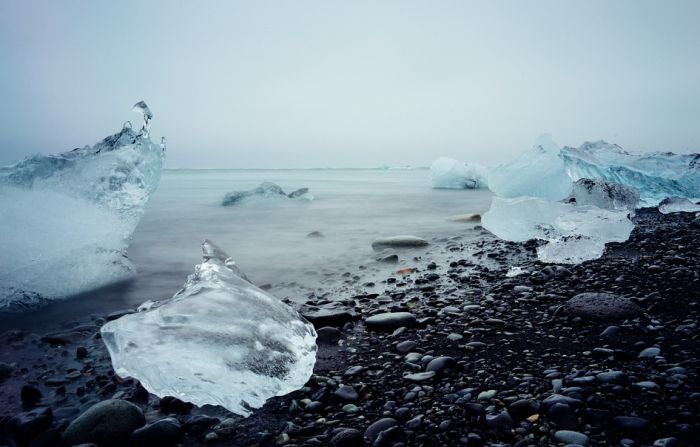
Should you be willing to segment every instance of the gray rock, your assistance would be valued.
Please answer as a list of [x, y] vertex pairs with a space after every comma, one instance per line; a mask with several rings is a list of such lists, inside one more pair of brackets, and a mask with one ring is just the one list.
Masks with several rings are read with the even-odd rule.
[[327, 326], [321, 328], [317, 330], [317, 343], [322, 344], [335, 344], [342, 337], [342, 333], [339, 329], [332, 327]]
[[330, 443], [330, 447], [362, 447], [364, 442], [362, 435], [358, 430], [350, 428], [344, 428], [338, 432], [331, 438]]
[[612, 321], [623, 320], [637, 317], [642, 315], [642, 310], [638, 305], [630, 300], [620, 296], [606, 293], [582, 293], [575, 296], [568, 301], [565, 306], [566, 312], [571, 316], [592, 320], [607, 321]]
[[60, 445], [69, 446], [84, 443], [95, 443], [103, 447], [118, 446], [125, 445], [125, 442], [135, 430], [145, 425], [145, 418], [140, 408], [129, 402], [122, 400], [110, 399], [98, 403], [92, 406], [70, 424], [63, 434]]
[[159, 446], [168, 447], [176, 445], [182, 437], [182, 429], [178, 420], [174, 418], [165, 418], [146, 425], [134, 431], [129, 438], [128, 445], [136, 447], [144, 447]]
[[411, 374], [406, 374], [408, 375], [403, 376], [404, 379], [412, 382], [422, 382], [434, 378], [436, 374], [434, 371], [426, 371], [428, 372], [423, 372]]
[[555, 432], [554, 437], [557, 441], [569, 444], [573, 444], [585, 446], [589, 443], [589, 438], [584, 434], [576, 431], [566, 430], [560, 430]]
[[627, 432], [637, 432], [645, 430], [649, 425], [649, 421], [645, 419], [639, 417], [629, 416], [619, 416], [612, 419], [614, 420], [612, 422], [614, 428], [620, 431]]
[[660, 349], [655, 347], [651, 347], [645, 349], [639, 353], [638, 358], [653, 358], [660, 354]]
[[51, 409], [47, 407], [41, 407], [33, 410], [17, 414], [11, 418], [8, 424], [10, 432], [20, 445], [29, 444], [30, 441], [45, 431], [50, 427], [53, 417]]
[[397, 312], [393, 313], [383, 313], [371, 316], [365, 320], [365, 324], [369, 329], [380, 330], [393, 330], [402, 326], [409, 327], [415, 326], [417, 323], [415, 316], [408, 312]]
[[395, 419], [391, 418], [384, 418], [376, 421], [369, 426], [364, 433], [364, 437], [370, 440], [370, 441], [374, 441], [381, 432], [398, 425], [398, 423]]
[[408, 248], [421, 247], [429, 245], [428, 241], [419, 237], [407, 235], [396, 236], [376, 239], [372, 243], [372, 248], [375, 250], [382, 250], [386, 248]]
[[354, 402], [359, 401], [360, 397], [356, 390], [351, 386], [345, 385], [338, 388], [334, 393], [334, 394], [340, 401], [345, 402]]
[[413, 341], [404, 341], [397, 344], [396, 348], [399, 353], [403, 353], [403, 354], [407, 353], [411, 351], [416, 347], [418, 346], [418, 343], [417, 343]]

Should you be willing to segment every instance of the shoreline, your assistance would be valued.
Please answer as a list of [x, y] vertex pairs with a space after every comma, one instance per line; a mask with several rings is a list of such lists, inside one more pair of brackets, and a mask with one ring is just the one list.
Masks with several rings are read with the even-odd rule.
[[[98, 319], [49, 336], [10, 330], [0, 335], [1, 362], [11, 365], [0, 383], [0, 440], [42, 438], [42, 445], [55, 445], [68, 424], [94, 404], [109, 399], [124, 399], [139, 406], [158, 445], [260, 445], [319, 446], [558, 445], [584, 443], [591, 445], [619, 445], [625, 438], [633, 441], [625, 445], [692, 445], [700, 436], [700, 384], [696, 376], [700, 365], [700, 228], [690, 226], [694, 213], [661, 214], [654, 209], [641, 209], [634, 219], [636, 226], [628, 242], [608, 244], [603, 258], [556, 270], [534, 259], [535, 242], [517, 244], [484, 237], [472, 254], [492, 268], [467, 259], [465, 250], [474, 250], [455, 239], [442, 242], [451, 259], [436, 265], [428, 258], [412, 261], [416, 270], [404, 276], [394, 274], [362, 295], [309, 298], [301, 310], [320, 329], [330, 323], [336, 328], [319, 330], [319, 348], [314, 375], [302, 390], [270, 400], [246, 420], [215, 407], [193, 408], [176, 400], [151, 396], [132, 379], [117, 379], [98, 331], [103, 320]], [[585, 292], [606, 292], [633, 299], [643, 313], [635, 318], [596, 321], [564, 314], [566, 300]], [[385, 312], [407, 312], [415, 317], [405, 329], [369, 330], [364, 323], [369, 316]], [[508, 278], [504, 275], [510, 266], [519, 266], [532, 273]], [[133, 435], [126, 445], [145, 443]]]

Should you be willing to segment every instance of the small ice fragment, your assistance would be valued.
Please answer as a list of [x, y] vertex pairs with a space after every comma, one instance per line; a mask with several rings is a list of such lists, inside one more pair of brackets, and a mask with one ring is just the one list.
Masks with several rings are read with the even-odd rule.
[[480, 165], [463, 163], [451, 158], [441, 157], [434, 161], [430, 168], [430, 174], [433, 188], [442, 189], [474, 189], [487, 187], [488, 182], [487, 179], [488, 170], [484, 167]]
[[514, 277], [528, 273], [527, 270], [525, 270], [518, 266], [513, 266], [512, 265], [506, 274], [506, 277]]
[[143, 116], [143, 125], [141, 131], [143, 136], [148, 137], [150, 129], [150, 122], [153, 117], [153, 115], [146, 103], [144, 101], [140, 101], [133, 106], [133, 111], [139, 113]]
[[549, 242], [538, 249], [538, 256], [541, 261], [555, 263], [578, 263], [591, 259], [596, 259], [602, 255], [607, 242], [622, 242], [628, 239], [634, 226], [628, 217], [628, 212], [624, 211], [602, 209], [592, 206], [579, 206], [532, 197], [523, 197], [512, 199], [494, 197], [490, 208], [482, 217], [482, 226], [503, 240], [522, 242], [532, 239], [539, 239]]
[[664, 214], [674, 213], [679, 212], [700, 212], [700, 205], [697, 204], [685, 198], [677, 197], [670, 197], [661, 201], [658, 207], [659, 211]]
[[189, 277], [183, 288], [169, 300], [145, 303], [138, 311], [107, 323], [101, 329], [102, 337], [109, 351], [115, 371], [120, 377], [134, 377], [150, 392], [160, 397], [173, 396], [196, 405], [220, 405], [239, 415], [248, 416], [254, 408], [259, 408], [271, 397], [285, 395], [302, 387], [311, 376], [316, 359], [316, 333], [313, 326], [289, 306], [247, 281], [231, 258], [211, 242], [205, 241], [202, 246], [203, 260]]

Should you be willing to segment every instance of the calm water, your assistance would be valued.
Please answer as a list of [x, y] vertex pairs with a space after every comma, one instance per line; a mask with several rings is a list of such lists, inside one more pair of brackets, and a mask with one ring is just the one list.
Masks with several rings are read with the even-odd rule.
[[[364, 281], [383, 277], [398, 266], [377, 263], [370, 244], [376, 237], [409, 234], [435, 240], [457, 236], [474, 237], [473, 225], [449, 221], [450, 216], [467, 213], [484, 213], [488, 208], [492, 194], [486, 190], [435, 190], [431, 188], [428, 170], [369, 170], [173, 170], [164, 172], [158, 190], [152, 197], [131, 244], [129, 255], [138, 270], [133, 281], [57, 302], [39, 311], [20, 315], [0, 316], [0, 328], [50, 326], [139, 305], [146, 300], [168, 298], [178, 291], [201, 258], [200, 242], [207, 237], [230, 254], [254, 283], [271, 286], [273, 294], [300, 302], [314, 290], [338, 287], [348, 280], [344, 272], [362, 273]], [[275, 182], [288, 192], [307, 186], [315, 199], [311, 202], [269, 200], [222, 208], [220, 201], [227, 192], [254, 188], [264, 181]], [[437, 246], [400, 253], [400, 265], [410, 265], [413, 256], [439, 257]], [[324, 236], [320, 238], [306, 238], [311, 231], [320, 231]]]

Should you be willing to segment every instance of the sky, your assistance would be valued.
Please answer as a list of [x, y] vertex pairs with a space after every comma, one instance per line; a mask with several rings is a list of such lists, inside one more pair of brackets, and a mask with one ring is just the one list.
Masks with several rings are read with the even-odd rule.
[[700, 2], [696, 1], [413, 1], [171, 1], [67, 1], [7, 0], [0, 2], [0, 166], [34, 153], [55, 153], [94, 143], [120, 129], [125, 120], [139, 121], [130, 106], [144, 99], [154, 113], [151, 135], [168, 137], [167, 166], [183, 168], [256, 168], [425, 166], [441, 155], [489, 165], [505, 162], [532, 145], [538, 135], [549, 132], [560, 145], [577, 146], [588, 140], [608, 140], [633, 151], [668, 150], [677, 152], [700, 151]]

